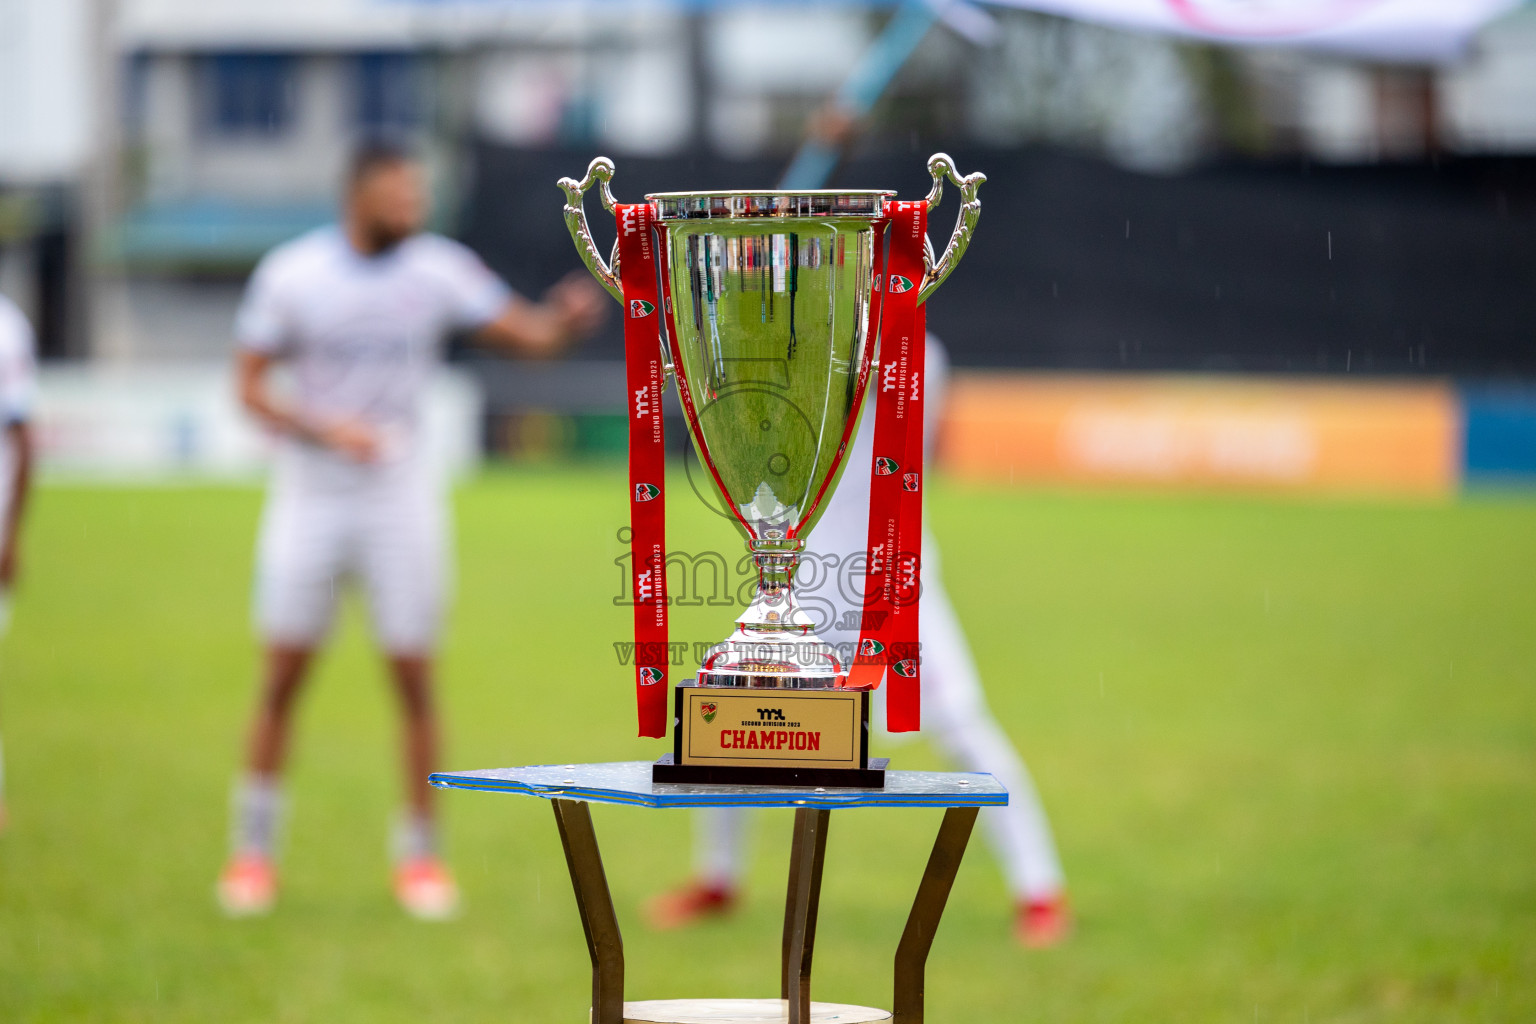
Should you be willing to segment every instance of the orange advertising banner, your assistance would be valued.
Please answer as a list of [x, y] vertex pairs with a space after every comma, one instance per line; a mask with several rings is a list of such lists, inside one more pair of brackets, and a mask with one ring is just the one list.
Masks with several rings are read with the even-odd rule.
[[1354, 383], [1217, 376], [1112, 376], [969, 371], [955, 375], [940, 439], [940, 457], [950, 472], [960, 478], [1023, 483], [1121, 484], [1444, 497], [1455, 492], [1460, 473], [1461, 431], [1459, 404], [1450, 383]]

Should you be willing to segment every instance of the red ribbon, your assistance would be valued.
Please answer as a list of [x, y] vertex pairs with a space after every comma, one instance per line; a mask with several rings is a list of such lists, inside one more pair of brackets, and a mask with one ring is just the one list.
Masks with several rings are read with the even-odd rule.
[[634, 605], [634, 657], [639, 736], [665, 737], [668, 726], [668, 603], [665, 574], [665, 454], [662, 411], [664, 372], [658, 318], [660, 314], [651, 206], [641, 203], [616, 206], [623, 294], [626, 373], [627, 382], [631, 540]]
[[[923, 257], [927, 202], [917, 202], [915, 223], [910, 225], [911, 237], [899, 248], [903, 261], [897, 260], [898, 247], [893, 239], [892, 272], [913, 282], [910, 302], [897, 304], [899, 322], [891, 328], [910, 337], [901, 403], [906, 423], [906, 453], [902, 468], [900, 527], [897, 554], [888, 674], [887, 728], [891, 733], [920, 730], [920, 682], [921, 658], [919, 625], [925, 438], [925, 403], [926, 306], [916, 302], [924, 272]], [[904, 229], [901, 220], [893, 224], [893, 232]]]
[[917, 300], [924, 273], [923, 263], [927, 202], [894, 202], [890, 214], [891, 233], [887, 271], [875, 281], [883, 293], [878, 360], [869, 383], [875, 390], [875, 431], [871, 478], [865, 587], [859, 644], [847, 686], [872, 689], [888, 678], [887, 728], [895, 733], [920, 729], [920, 662], [918, 622], [923, 471], [923, 409], [925, 314]]

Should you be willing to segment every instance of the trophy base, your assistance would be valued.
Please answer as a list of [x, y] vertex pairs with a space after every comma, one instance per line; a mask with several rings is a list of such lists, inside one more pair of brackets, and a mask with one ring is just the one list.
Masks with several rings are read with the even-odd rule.
[[827, 768], [738, 767], [673, 764], [673, 753], [667, 753], [657, 760], [652, 766], [652, 782], [657, 783], [745, 786], [801, 786], [806, 787], [882, 789], [889, 758], [872, 758], [865, 769]]
[[870, 692], [841, 689], [744, 688], [684, 682], [675, 687], [673, 753], [653, 766], [653, 781], [733, 785], [792, 785], [861, 788], [883, 788], [884, 760], [871, 764], [868, 754]]

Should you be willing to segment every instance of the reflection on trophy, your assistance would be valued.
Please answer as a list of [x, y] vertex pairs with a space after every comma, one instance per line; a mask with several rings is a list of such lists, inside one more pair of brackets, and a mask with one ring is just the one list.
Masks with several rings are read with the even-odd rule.
[[[880, 684], [881, 667], [866, 668], [859, 683], [849, 657], [820, 640], [812, 618], [795, 600], [794, 580], [801, 553], [843, 470], [877, 356], [895, 372], [893, 323], [907, 323], [900, 343], [909, 347], [915, 322], [921, 351], [921, 304], [935, 291], [962, 257], [979, 214], [980, 173], [961, 178], [949, 157], [939, 153], [928, 161], [934, 188], [922, 203], [897, 203], [893, 192], [868, 190], [684, 192], [647, 195], [645, 204], [616, 205], [608, 185], [615, 168], [605, 157], [593, 160], [582, 182], [562, 178], [567, 223], [586, 266], [624, 306], [631, 391], [631, 478], [636, 513], [637, 679], [643, 733], [647, 733], [647, 704], [659, 708], [665, 665], [664, 547], [660, 538], [664, 482], [653, 458], [660, 459], [660, 387], [674, 377], [693, 443], [727, 513], [744, 535], [759, 574], [756, 595], [729, 637], [713, 647], [693, 678], [678, 685], [672, 703], [673, 753], [656, 764], [656, 781], [880, 786], [884, 764], [867, 758], [870, 689]], [[927, 211], [940, 202], [946, 177], [961, 190], [961, 209], [947, 249], [936, 259], [923, 229]], [[608, 262], [595, 249], [583, 210], [583, 194], [596, 184], [605, 207], [618, 213], [620, 237]], [[867, 566], [873, 572], [898, 555], [873, 530]], [[890, 402], [897, 422], [911, 377], [912, 402], [920, 398], [919, 374], [903, 375]], [[890, 476], [899, 459], [877, 451], [877, 465], [854, 470]], [[663, 641], [661, 659], [643, 664], [646, 637]], [[890, 646], [871, 632], [859, 652], [873, 656]], [[921, 466], [908, 464], [898, 476], [916, 493]], [[899, 676], [914, 672], [915, 658], [888, 666]], [[878, 624], [885, 615], [866, 600], [866, 621]], [[910, 273], [900, 273], [901, 251], [911, 256]], [[915, 606], [915, 554], [910, 571]]]

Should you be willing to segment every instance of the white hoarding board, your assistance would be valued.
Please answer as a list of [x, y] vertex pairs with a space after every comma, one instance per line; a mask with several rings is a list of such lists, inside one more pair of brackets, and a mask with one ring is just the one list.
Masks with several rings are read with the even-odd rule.
[[[165, 479], [236, 479], [260, 476], [269, 461], [272, 443], [235, 401], [232, 372], [226, 367], [128, 367], [46, 367], [41, 376], [36, 421], [40, 465], [52, 477], [138, 482]], [[475, 469], [480, 461], [483, 400], [478, 383], [464, 375], [445, 371], [432, 384], [426, 408], [428, 442], [438, 465], [453, 476]]]

